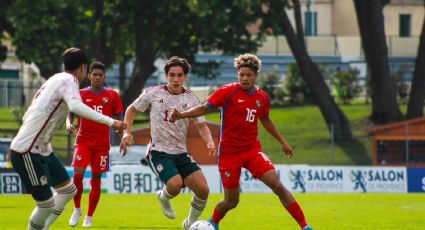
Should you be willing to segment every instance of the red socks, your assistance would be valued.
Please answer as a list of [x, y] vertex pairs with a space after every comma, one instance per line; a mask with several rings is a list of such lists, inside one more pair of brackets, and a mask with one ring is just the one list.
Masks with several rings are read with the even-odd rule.
[[80, 174], [74, 173], [73, 181], [77, 189], [77, 192], [73, 199], [74, 200], [74, 204], [75, 208], [80, 208], [81, 203], [81, 199], [83, 191], [83, 180], [84, 176]]
[[100, 198], [101, 190], [101, 179], [93, 179], [92, 177], [91, 182], [91, 190], [89, 196], [89, 205], [88, 209], [87, 216], [92, 216], [96, 208]]
[[295, 201], [287, 207], [286, 208], [287, 210], [291, 215], [297, 222], [302, 229], [308, 225], [306, 221], [305, 217], [301, 208], [297, 202]]
[[214, 209], [214, 213], [213, 214], [212, 219], [211, 219], [214, 224], [219, 224], [219, 223], [224, 216], [224, 214], [223, 216], [220, 212], [219, 213], [217, 209]]

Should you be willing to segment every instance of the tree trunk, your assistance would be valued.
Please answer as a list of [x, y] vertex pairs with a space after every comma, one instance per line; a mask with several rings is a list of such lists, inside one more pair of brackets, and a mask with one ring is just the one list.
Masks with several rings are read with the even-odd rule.
[[128, 84], [121, 97], [124, 108], [127, 108], [140, 94], [148, 78], [156, 69], [154, 65], [154, 61], [156, 60], [156, 52], [154, 46], [153, 37], [153, 33], [155, 33], [155, 19], [153, 16], [146, 18], [144, 14], [142, 14], [143, 10], [143, 6], [137, 5], [134, 21], [135, 29], [135, 33], [136, 59], [135, 64], [130, 81]]
[[305, 50], [304, 30], [303, 32], [302, 17], [301, 12], [300, 1], [298, 0], [292, 0], [294, 7], [294, 17], [295, 19], [297, 36], [299, 41], [304, 48]]
[[285, 11], [282, 11], [280, 26], [287, 40], [293, 54], [302, 73], [304, 79], [311, 90], [330, 131], [333, 130], [335, 140], [340, 141], [352, 139], [352, 134], [350, 125], [344, 113], [339, 108], [332, 97], [323, 77], [317, 66], [312, 61], [302, 43], [297, 37]]
[[401, 119], [402, 115], [397, 104], [395, 86], [390, 76], [390, 72], [388, 58], [388, 52], [384, 28], [383, 6], [381, 1], [359, 0], [354, 0], [361, 38], [367, 64], [371, 80], [372, 102], [372, 110], [371, 119], [378, 124], [384, 124], [396, 121]]
[[420, 40], [419, 47], [415, 64], [415, 68], [413, 77], [411, 85], [411, 89], [408, 106], [407, 117], [409, 119], [423, 116], [423, 111], [425, 95], [425, 36], [425, 18], [424, 18], [421, 35], [420, 36]]
[[127, 60], [125, 58], [119, 65], [119, 89], [122, 93], [125, 90], [127, 74], [126, 67]]

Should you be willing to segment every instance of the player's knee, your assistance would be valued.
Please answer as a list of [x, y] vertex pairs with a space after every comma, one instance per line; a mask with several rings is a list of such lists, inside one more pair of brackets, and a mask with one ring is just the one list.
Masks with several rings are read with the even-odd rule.
[[282, 183], [278, 180], [276, 180], [270, 187], [274, 193], [278, 195], [285, 192], [285, 188]]
[[183, 186], [183, 182], [181, 178], [179, 177], [174, 177], [169, 180], [168, 180], [166, 184], [167, 190], [170, 194], [174, 195], [174, 196], [179, 194]]

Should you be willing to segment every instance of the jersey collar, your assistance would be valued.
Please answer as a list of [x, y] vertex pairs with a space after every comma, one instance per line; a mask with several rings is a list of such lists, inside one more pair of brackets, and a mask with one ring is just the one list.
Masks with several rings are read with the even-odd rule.
[[101, 93], [105, 90], [105, 87], [101, 87], [103, 88], [97, 91], [95, 90], [90, 86], [88, 87], [90, 91], [91, 91], [95, 94], [97, 95]]

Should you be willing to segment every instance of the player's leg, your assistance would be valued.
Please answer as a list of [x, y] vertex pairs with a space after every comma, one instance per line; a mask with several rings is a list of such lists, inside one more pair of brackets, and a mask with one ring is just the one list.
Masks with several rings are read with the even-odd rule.
[[77, 189], [77, 192], [73, 199], [74, 205], [74, 211], [72, 215], [69, 220], [69, 225], [73, 227], [77, 225], [79, 221], [79, 219], [82, 215], [81, 202], [82, 195], [84, 190], [83, 182], [86, 169], [90, 161], [90, 154], [89, 150], [81, 146], [77, 145], [74, 152], [73, 161], [72, 165], [74, 166], [74, 170], [73, 181]]
[[46, 160], [49, 170], [49, 175], [51, 179], [51, 184], [54, 188], [55, 191], [54, 196], [55, 204], [54, 209], [46, 221], [46, 229], [58, 218], [63, 211], [67, 203], [76, 195], [77, 189], [74, 184], [71, 180], [66, 170], [60, 161], [56, 157], [53, 153], [48, 156], [48, 159]]
[[190, 210], [187, 218], [183, 222], [183, 228], [188, 229], [196, 221], [197, 221], [204, 210], [206, 206], [209, 193], [209, 189], [206, 178], [202, 172], [199, 167], [190, 154], [180, 154], [178, 158], [179, 171], [183, 178], [184, 183], [194, 194], [192, 198], [191, 203]]
[[46, 220], [52, 212], [55, 205], [55, 202], [47, 180], [48, 176], [46, 169], [43, 166], [40, 158], [44, 158], [41, 156], [36, 156], [33, 154], [21, 154], [11, 151], [10, 157], [13, 168], [19, 175], [27, 191], [31, 194], [33, 198], [36, 202], [36, 206], [31, 215], [29, 220], [28, 227], [29, 230], [38, 229], [44, 229]]
[[163, 189], [157, 192], [157, 198], [159, 201], [164, 215], [171, 219], [175, 219], [176, 215], [172, 206], [170, 200], [178, 195], [183, 185], [183, 181], [181, 176], [178, 172], [176, 162], [175, 155], [157, 151], [151, 151], [151, 152], [148, 158], [150, 167], [154, 173], [158, 176], [165, 185]]
[[103, 173], [109, 171], [109, 155], [108, 151], [102, 150], [90, 150], [91, 163], [91, 167], [92, 175], [90, 183], [91, 183], [91, 188], [89, 196], [89, 203], [87, 215], [85, 217], [83, 225], [84, 227], [88, 227], [92, 226], [93, 218], [92, 218], [95, 211], [99, 202], [101, 194], [101, 177]]
[[218, 223], [225, 217], [226, 213], [232, 209], [236, 208], [239, 202], [240, 192], [239, 182], [241, 173], [241, 168], [244, 163], [245, 159], [239, 154], [234, 154], [230, 155], [222, 154], [219, 161], [219, 169], [224, 189], [224, 200], [220, 201], [216, 206], [214, 210], [213, 214], [209, 221], [214, 225], [215, 229], [218, 229]]
[[302, 210], [291, 193], [287, 189], [281, 182], [275, 169], [274, 166], [268, 158], [262, 151], [261, 148], [251, 150], [253, 151], [248, 152], [251, 157], [249, 161], [245, 167], [251, 172], [254, 177], [259, 179], [269, 187], [279, 198], [282, 204], [296, 221], [302, 229], [309, 227], [307, 223]]

